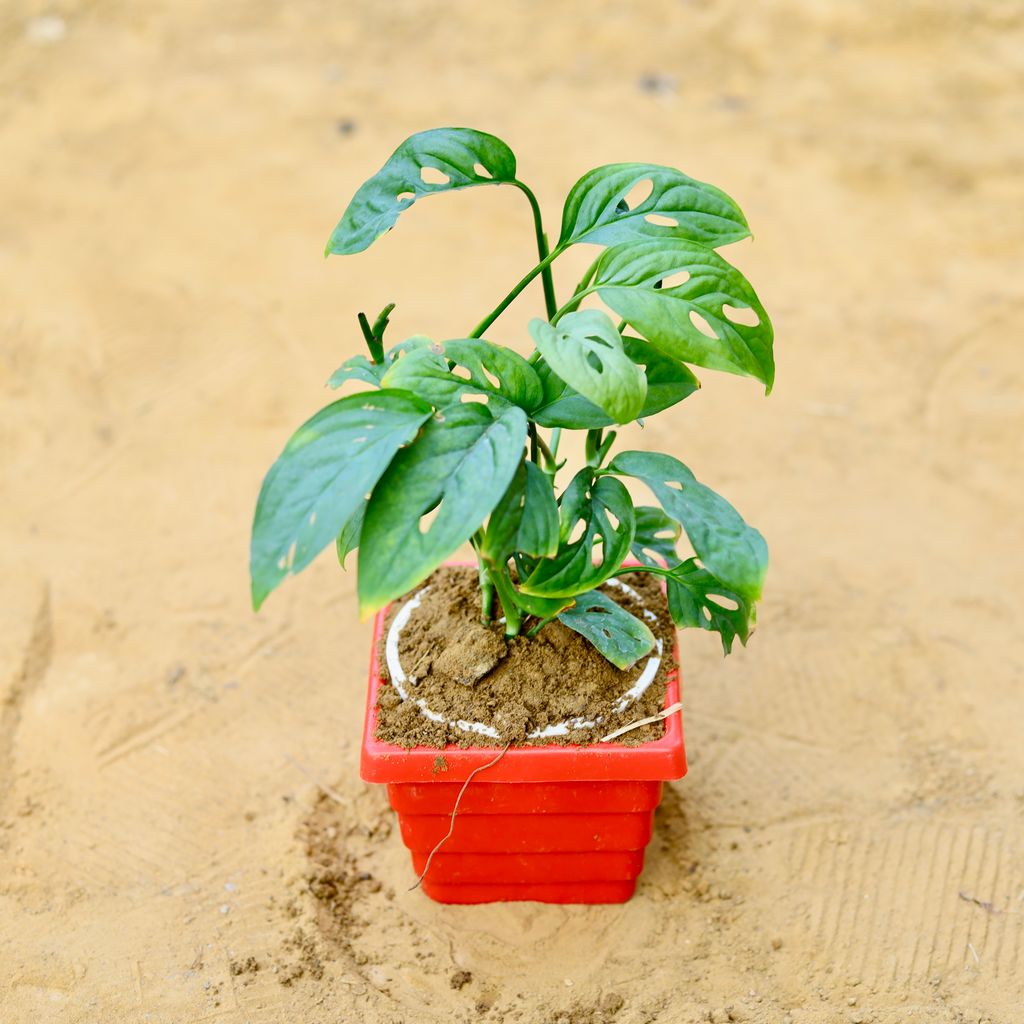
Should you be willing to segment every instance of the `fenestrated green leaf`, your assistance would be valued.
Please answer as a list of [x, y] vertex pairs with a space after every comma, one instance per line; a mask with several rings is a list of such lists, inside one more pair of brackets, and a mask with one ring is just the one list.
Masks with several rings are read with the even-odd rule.
[[[649, 237], [690, 239], [714, 247], [742, 239], [750, 234], [746, 220], [736, 203], [718, 188], [691, 178], [676, 169], [653, 164], [622, 163], [601, 166], [585, 174], [573, 187], [566, 199], [559, 245], [585, 242], [609, 245], [631, 239]], [[642, 182], [651, 182], [650, 194], [631, 208], [626, 205], [626, 196]]]
[[720, 495], [697, 481], [689, 469], [677, 459], [663, 454], [628, 451], [618, 454], [607, 468], [610, 472], [637, 478], [649, 487], [666, 513], [682, 525], [702, 565], [726, 587], [752, 603], [760, 598], [768, 562], [767, 547], [761, 533], [746, 524], [737, 511]]
[[[397, 454], [370, 496], [360, 539], [358, 591], [362, 614], [373, 612], [421, 581], [477, 530], [507, 488], [522, 458], [527, 422], [523, 410], [510, 405], [494, 416], [482, 403], [453, 405], [431, 417], [417, 441]], [[420, 520], [429, 513], [435, 513], [429, 525]]]
[[[401, 214], [424, 196], [476, 186], [515, 181], [516, 159], [508, 146], [493, 135], [467, 128], [439, 128], [413, 134], [403, 142], [379, 171], [359, 188], [327, 243], [325, 254], [353, 254], [364, 250], [395, 224]], [[448, 177], [446, 181], [426, 180], [423, 175], [425, 167]]]
[[651, 652], [655, 645], [655, 637], [647, 625], [628, 612], [601, 591], [595, 590], [579, 596], [574, 607], [560, 613], [558, 618], [564, 625], [585, 637], [603, 656], [618, 668], [624, 670], [635, 664], [637, 660]]
[[[684, 362], [754, 378], [764, 383], [770, 392], [774, 377], [773, 331], [769, 318], [753, 289], [740, 272], [707, 247], [680, 239], [637, 241], [608, 249], [601, 257], [590, 290], [596, 290], [603, 301], [653, 345], [667, 355]], [[690, 275], [682, 284], [654, 286], [683, 271]], [[702, 318], [715, 337], [709, 337], [694, 318]], [[752, 313], [757, 322], [753, 326], [739, 321]]]
[[621, 337], [608, 315], [598, 310], [584, 310], [567, 314], [554, 326], [536, 317], [529, 323], [529, 330], [536, 346], [552, 370], [574, 390], [604, 411], [616, 423], [628, 423], [637, 417], [643, 408], [647, 385], [643, 369], [631, 360], [625, 351]]
[[674, 622], [681, 628], [700, 628], [719, 633], [725, 654], [729, 654], [736, 636], [745, 645], [756, 620], [756, 609], [753, 603], [740, 594], [727, 588], [712, 574], [698, 565], [696, 559], [689, 559], [673, 568], [667, 580], [667, 590], [669, 610]]
[[486, 560], [495, 565], [503, 565], [514, 551], [536, 556], [550, 556], [556, 552], [559, 540], [559, 512], [550, 479], [535, 463], [524, 460], [518, 468], [509, 487], [491, 513], [483, 539], [481, 553]]
[[[699, 389], [700, 383], [688, 367], [676, 360], [669, 358], [644, 341], [625, 335], [622, 339], [625, 352], [632, 362], [644, 367], [647, 381], [646, 396], [638, 418], [643, 419], [678, 403]], [[530, 415], [540, 426], [552, 428], [590, 429], [612, 425], [614, 421], [602, 410], [567, 385], [542, 358], [533, 366], [542, 385], [544, 397]]]
[[[606, 476], [593, 481], [593, 470], [583, 468], [570, 482], [563, 493], [560, 505], [560, 538], [558, 550], [554, 556], [537, 561], [519, 587], [525, 593], [545, 597], [574, 596], [595, 588], [611, 576], [628, 554], [634, 531], [634, 513], [629, 494], [619, 481]], [[584, 525], [578, 537], [574, 536], [580, 523]]]
[[[470, 394], [489, 396], [498, 399], [500, 404], [511, 403], [530, 410], [542, 400], [543, 392], [539, 378], [528, 362], [513, 350], [479, 339], [458, 339], [416, 348], [395, 361], [384, 377], [384, 386], [409, 389], [439, 409], [460, 401], [463, 395]], [[467, 376], [459, 375], [449, 369], [449, 361], [466, 370]]]
[[681, 525], [659, 508], [654, 506], [636, 506], [635, 511], [635, 533], [631, 548], [632, 553], [637, 560], [647, 565], [672, 565], [677, 561], [676, 546], [682, 531]]
[[372, 362], [363, 355], [357, 355], [344, 361], [328, 380], [327, 386], [335, 390], [350, 380], [355, 380], [371, 384], [376, 387], [382, 387], [381, 381], [388, 368], [387, 362], [377, 364]]
[[412, 440], [432, 411], [427, 403], [405, 391], [381, 391], [342, 398], [319, 411], [293, 435], [263, 481], [253, 521], [250, 561], [253, 605], [257, 609], [283, 578], [304, 568], [350, 522], [401, 446]]

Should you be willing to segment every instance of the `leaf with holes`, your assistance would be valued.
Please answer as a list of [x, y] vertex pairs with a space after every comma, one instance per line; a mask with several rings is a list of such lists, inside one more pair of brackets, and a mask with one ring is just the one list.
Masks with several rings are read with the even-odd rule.
[[538, 350], [555, 374], [578, 393], [605, 412], [616, 423], [627, 423], [637, 418], [643, 408], [646, 396], [647, 384], [643, 369], [631, 360], [625, 351], [622, 339], [610, 318], [600, 310], [585, 310], [565, 315], [555, 326], [536, 317], [529, 324], [530, 333]]
[[639, 479], [649, 487], [666, 513], [681, 524], [703, 566], [728, 588], [752, 603], [760, 598], [768, 562], [767, 547], [761, 533], [745, 523], [741, 516], [725, 499], [698, 481], [684, 464], [669, 455], [632, 451], [618, 454], [607, 468], [609, 472]]
[[[361, 614], [373, 612], [423, 580], [477, 530], [505, 492], [522, 458], [527, 424], [524, 412], [510, 405], [494, 416], [485, 405], [471, 403], [451, 406], [431, 417], [418, 440], [396, 456], [370, 496], [360, 539], [358, 586]], [[425, 518], [432, 512], [434, 517], [428, 524]]]
[[516, 158], [506, 144], [493, 135], [467, 128], [440, 128], [414, 134], [403, 142], [379, 171], [359, 188], [327, 243], [325, 254], [353, 254], [363, 251], [396, 223], [400, 215], [422, 197], [475, 186], [515, 182]]
[[[659, 350], [678, 361], [756, 378], [770, 391], [774, 378], [773, 329], [765, 309], [743, 275], [713, 251], [698, 244], [677, 239], [632, 242], [608, 249], [601, 257], [589, 291], [597, 291], [603, 301]], [[682, 283], [671, 283], [671, 278], [686, 275]]]
[[480, 550], [481, 555], [494, 566], [502, 566], [514, 552], [543, 557], [553, 555], [557, 550], [559, 539], [559, 513], [550, 478], [533, 462], [525, 461], [520, 464], [509, 487], [490, 515]]
[[[536, 372], [524, 358], [512, 350], [480, 339], [457, 339], [418, 348], [396, 361], [384, 376], [384, 386], [409, 389], [440, 409], [473, 395], [496, 399], [500, 405], [515, 404], [529, 411], [543, 399], [543, 390]], [[458, 369], [450, 368], [452, 362]]]
[[669, 610], [675, 624], [681, 628], [699, 628], [719, 633], [725, 654], [731, 653], [733, 641], [738, 637], [745, 646], [756, 621], [756, 609], [754, 603], [738, 593], [726, 587], [711, 573], [692, 558], [671, 568], [667, 581], [667, 589]]
[[[647, 384], [646, 397], [637, 419], [645, 419], [683, 400], [700, 388], [700, 383], [689, 368], [676, 360], [669, 358], [641, 339], [624, 335], [622, 341], [625, 352], [632, 362], [644, 368]], [[540, 426], [551, 428], [592, 429], [611, 425], [615, 421], [602, 410], [566, 384], [542, 358], [533, 366], [542, 384], [543, 396], [540, 404], [532, 411], [531, 416]]]
[[250, 564], [253, 606], [258, 609], [270, 592], [288, 575], [300, 571], [340, 533], [353, 516], [358, 515], [363, 502], [401, 447], [413, 439], [432, 411], [427, 404], [408, 392], [394, 390], [348, 396], [325, 407], [294, 433], [264, 479], [258, 499], [252, 529]]
[[609, 245], [632, 239], [651, 237], [691, 239], [714, 248], [747, 237], [750, 233], [746, 220], [736, 203], [718, 188], [691, 178], [676, 169], [644, 162], [604, 165], [587, 173], [572, 188], [565, 202], [559, 246], [584, 242]]
[[653, 506], [637, 506], [635, 510], [635, 532], [631, 550], [635, 558], [643, 564], [660, 566], [675, 563], [677, 559], [676, 546], [682, 532], [681, 525], [660, 508]]
[[627, 611], [601, 591], [595, 590], [579, 596], [574, 607], [558, 614], [559, 621], [588, 640], [604, 657], [621, 670], [628, 669], [640, 659], [652, 651], [655, 645], [655, 637], [647, 625]]
[[533, 564], [527, 577], [521, 582], [520, 589], [527, 594], [546, 597], [574, 596], [595, 588], [609, 578], [621, 565], [628, 553], [634, 532], [634, 513], [629, 494], [620, 482], [609, 476], [593, 479], [593, 471], [588, 468], [577, 473], [566, 488], [561, 498], [559, 548], [554, 557], [542, 559]]

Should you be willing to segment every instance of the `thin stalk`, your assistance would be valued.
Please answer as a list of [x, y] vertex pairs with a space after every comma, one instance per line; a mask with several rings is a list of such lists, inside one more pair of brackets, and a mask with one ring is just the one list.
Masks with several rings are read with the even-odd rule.
[[595, 428], [588, 430], [585, 445], [585, 456], [587, 465], [595, 468], [600, 465], [599, 458], [599, 452], [602, 445], [603, 437], [603, 428]]
[[590, 265], [579, 282], [574, 290], [574, 296], [588, 288], [593, 278], [600, 260], [603, 255], [603, 251]]
[[[541, 211], [537, 200], [531, 189], [522, 182], [517, 181], [513, 183], [525, 194], [530, 204], [535, 230], [538, 257], [542, 262], [549, 256], [549, 246], [547, 237], [543, 227]], [[541, 270], [546, 312], [549, 319], [556, 311], [557, 305], [551, 268], [549, 263]]]
[[496, 308], [475, 327], [468, 337], [475, 338], [480, 337], [536, 276], [544, 271], [564, 249], [557, 247], [549, 255], [544, 258], [520, 280]]
[[534, 638], [542, 629], [553, 621], [558, 616], [552, 616], [541, 620], [533, 627], [528, 631], [526, 635], [528, 639]]
[[534, 463], [539, 463], [538, 450], [539, 437], [536, 425], [531, 419], [528, 424], [528, 429], [530, 444], [530, 460]]
[[519, 608], [514, 599], [514, 588], [508, 575], [507, 566], [495, 567], [492, 577], [495, 588], [505, 619], [505, 636], [510, 637], [519, 635], [522, 627], [522, 617]]
[[558, 427], [552, 430], [550, 445], [550, 450], [552, 459], [556, 459], [560, 443], [562, 428]]
[[555, 313], [549, 320], [554, 326], [563, 316], [577, 308], [582, 300], [595, 289], [589, 286], [578, 292], [561, 307]]

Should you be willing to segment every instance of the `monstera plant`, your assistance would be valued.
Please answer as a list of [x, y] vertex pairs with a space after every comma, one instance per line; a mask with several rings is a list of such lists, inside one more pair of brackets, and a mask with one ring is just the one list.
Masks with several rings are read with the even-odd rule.
[[[527, 199], [536, 234], [537, 262], [475, 326], [454, 324], [450, 340], [418, 336], [385, 346], [390, 305], [374, 321], [357, 316], [368, 353], [347, 359], [329, 379], [331, 388], [360, 387], [323, 408], [297, 430], [265, 477], [256, 508], [251, 547], [252, 599], [257, 610], [272, 590], [333, 542], [341, 563], [358, 548], [358, 596], [361, 613], [372, 614], [425, 579], [468, 540], [477, 555], [482, 621], [503, 620], [506, 635], [534, 634], [556, 617], [620, 668], [633, 664], [655, 644], [650, 628], [597, 589], [612, 577], [641, 570], [664, 577], [673, 622], [719, 633], [727, 654], [735, 639], [747, 642], [768, 566], [765, 541], [730, 505], [669, 454], [613, 450], [618, 425], [641, 422], [692, 396], [700, 387], [693, 366], [751, 377], [771, 390], [774, 374], [772, 325], [745, 276], [714, 250], [750, 235], [742, 210], [724, 192], [669, 167], [643, 163], [606, 164], [583, 175], [567, 194], [557, 241], [550, 246], [533, 192], [517, 176], [517, 160], [508, 146], [493, 135], [465, 128], [444, 128], [411, 135], [356, 193], [327, 243], [326, 254], [361, 253], [394, 226], [402, 215], [424, 198], [481, 186], [517, 188]], [[485, 337], [505, 308], [537, 277], [542, 282], [544, 314], [523, 326], [524, 355]], [[571, 292], [558, 293], [552, 271], [560, 256], [578, 244], [596, 248], [595, 258]], [[565, 430], [585, 431], [585, 463], [569, 475], [558, 455]], [[654, 502], [636, 506], [623, 482], [628, 477], [646, 486]], [[691, 550], [682, 558], [676, 549], [684, 532]]]

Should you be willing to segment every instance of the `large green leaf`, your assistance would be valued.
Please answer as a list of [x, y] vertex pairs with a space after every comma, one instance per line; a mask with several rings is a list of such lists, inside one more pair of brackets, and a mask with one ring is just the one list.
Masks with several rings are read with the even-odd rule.
[[[625, 352], [632, 362], [644, 367], [647, 383], [646, 396], [638, 417], [643, 420], [683, 400], [700, 388], [700, 383], [689, 368], [676, 360], [669, 358], [644, 341], [625, 335], [622, 339]], [[591, 429], [612, 425], [612, 418], [565, 383], [542, 358], [533, 366], [542, 384], [544, 397], [538, 407], [531, 412], [531, 416], [540, 426], [551, 428]]]
[[529, 324], [530, 333], [537, 348], [555, 374], [578, 393], [604, 411], [616, 423], [627, 423], [635, 419], [643, 408], [647, 386], [643, 369], [631, 360], [625, 351], [620, 334], [608, 315], [598, 310], [584, 310], [567, 314], [554, 326], [536, 317]]
[[560, 541], [556, 555], [535, 562], [520, 588], [524, 593], [546, 597], [574, 596], [595, 588], [611, 576], [622, 563], [628, 553], [634, 530], [633, 506], [627, 491], [619, 481], [607, 476], [594, 480], [592, 469], [582, 469], [572, 480], [563, 493], [560, 505]]
[[[481, 339], [458, 339], [417, 348], [396, 360], [383, 378], [384, 386], [411, 390], [439, 409], [460, 401], [463, 395], [472, 394], [494, 397], [502, 404], [511, 403], [530, 410], [542, 401], [543, 390], [536, 372], [524, 358], [512, 350]], [[450, 369], [449, 362], [463, 369], [466, 375], [461, 375]]]
[[691, 471], [677, 459], [663, 454], [628, 451], [617, 454], [607, 471], [640, 479], [650, 488], [666, 513], [682, 525], [702, 565], [726, 587], [752, 603], [760, 598], [768, 562], [767, 547], [761, 533], [746, 524], [740, 515], [724, 498], [696, 480]]
[[[773, 330], [769, 318], [753, 289], [740, 272], [707, 247], [680, 238], [631, 242], [608, 249], [602, 256], [589, 290], [598, 292], [602, 300], [649, 341], [668, 356], [688, 363], [752, 377], [764, 383], [769, 392], [774, 379]], [[684, 271], [690, 276], [682, 283], [666, 287], [661, 282]], [[700, 325], [701, 317], [714, 336], [710, 336]], [[751, 316], [757, 318], [754, 324], [739, 322]]]
[[364, 500], [401, 447], [413, 439], [432, 411], [429, 405], [408, 392], [390, 390], [344, 397], [321, 410], [296, 431], [265, 477], [259, 494], [252, 531], [250, 564], [253, 606], [258, 609], [269, 593], [288, 575], [300, 571], [360, 513]]
[[[504, 493], [521, 461], [527, 426], [526, 415], [517, 406], [508, 406], [495, 416], [481, 403], [468, 403], [447, 407], [429, 420], [418, 440], [396, 456], [370, 496], [360, 539], [358, 588], [361, 613], [371, 613], [419, 583], [476, 531]], [[420, 522], [429, 512], [434, 514], [431, 523]]]
[[579, 596], [574, 606], [558, 615], [559, 621], [591, 642], [604, 657], [621, 670], [626, 670], [655, 647], [655, 637], [647, 625], [628, 612], [613, 600], [600, 591], [594, 590]]
[[644, 564], [657, 566], [674, 564], [677, 560], [676, 546], [682, 531], [681, 525], [660, 508], [653, 506], [636, 506], [635, 511], [635, 531], [631, 549], [632, 553], [637, 560]]
[[[718, 188], [691, 178], [676, 169], [653, 164], [624, 163], [601, 166], [585, 174], [572, 188], [564, 206], [560, 245], [584, 242], [606, 245], [643, 237], [690, 239], [714, 247], [739, 240], [750, 234], [746, 220], [736, 203]], [[631, 208], [626, 204], [629, 193], [642, 182], [651, 182], [650, 193]]]
[[727, 588], [714, 575], [698, 565], [696, 559], [689, 559], [672, 568], [667, 581], [668, 606], [673, 620], [680, 628], [700, 628], [719, 633], [725, 654], [729, 654], [736, 636], [745, 645], [756, 620], [756, 610], [753, 602], [736, 592]]
[[[421, 197], [448, 191], [515, 180], [516, 160], [508, 146], [493, 135], [467, 128], [440, 128], [414, 134], [403, 142], [379, 171], [359, 188], [327, 243], [326, 254], [353, 254], [364, 250], [396, 223], [400, 214], [411, 207]], [[423, 178], [425, 167], [447, 177], [447, 181], [434, 181]]]
[[516, 552], [543, 557], [553, 555], [557, 550], [559, 539], [559, 511], [549, 477], [535, 463], [523, 460], [510, 485], [492, 512], [484, 535], [481, 553], [485, 559], [495, 565], [504, 565], [512, 553]]

